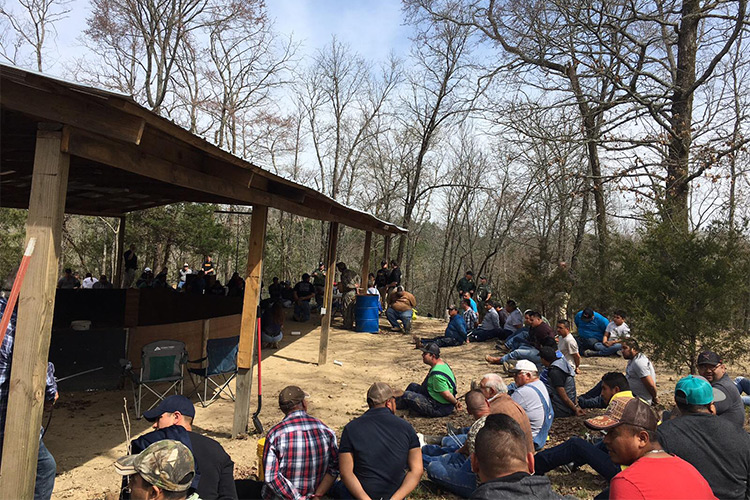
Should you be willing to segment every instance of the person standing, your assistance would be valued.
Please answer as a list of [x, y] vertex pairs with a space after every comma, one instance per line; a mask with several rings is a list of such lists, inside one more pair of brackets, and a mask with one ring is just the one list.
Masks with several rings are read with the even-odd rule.
[[486, 276], [480, 276], [480, 282], [476, 290], [476, 296], [480, 313], [480, 319], [483, 319], [485, 313], [484, 308], [485, 302], [492, 299], [492, 289], [488, 283]]
[[465, 293], [472, 293], [476, 290], [476, 285], [473, 279], [473, 273], [471, 270], [467, 270], [464, 277], [459, 280], [456, 286], [459, 296], [461, 299], [465, 297]]
[[64, 271], [64, 275], [59, 279], [57, 284], [57, 288], [62, 289], [73, 289], [80, 288], [81, 284], [79, 280], [73, 275], [72, 269], [66, 268]]
[[401, 285], [402, 274], [397, 261], [395, 260], [391, 260], [390, 265], [391, 265], [391, 269], [388, 275], [388, 283], [386, 287], [386, 292], [387, 296], [395, 292], [396, 288]]
[[339, 451], [339, 465], [342, 482], [349, 494], [355, 498], [387, 498], [396, 500], [405, 499], [419, 483], [423, 472], [422, 457], [419, 440], [413, 427], [406, 420], [395, 416], [396, 404], [395, 393], [389, 385], [383, 382], [374, 382], [367, 392], [368, 411], [345, 426], [342, 435]]
[[202, 265], [202, 269], [204, 273], [204, 275], [209, 276], [214, 275], [215, 277], [216, 272], [213, 263], [211, 255], [206, 255], [204, 261]]
[[93, 273], [87, 272], [84, 279], [81, 284], [81, 288], [84, 289], [92, 289], [97, 282], [98, 280], [92, 276], [92, 274]]
[[322, 307], [323, 303], [325, 288], [326, 275], [326, 271], [325, 264], [321, 261], [318, 265], [317, 269], [313, 271], [311, 275], [313, 280], [313, 285], [315, 289], [315, 296], [316, 304], [318, 309]]
[[390, 272], [387, 261], [383, 260], [380, 264], [382, 266], [378, 270], [376, 274], [375, 281], [375, 285], [378, 289], [379, 294], [381, 299], [381, 304], [384, 309], [387, 307], [387, 299], [386, 295], [387, 287], [389, 280], [388, 280]]
[[287, 386], [279, 393], [279, 406], [286, 416], [281, 422], [270, 429], [267, 435], [263, 458], [264, 476], [265, 483], [262, 492], [263, 499], [269, 500], [278, 498], [293, 499], [321, 497], [328, 492], [338, 475], [338, 449], [335, 433], [319, 420], [307, 414], [307, 394], [297, 386]]
[[339, 289], [342, 294], [342, 303], [343, 329], [354, 329], [355, 309], [356, 297], [360, 284], [360, 277], [355, 271], [348, 269], [344, 262], [339, 262], [336, 266], [340, 273]]
[[124, 270], [122, 288], [130, 288], [135, 281], [138, 265], [138, 257], [135, 251], [135, 245], [131, 244], [128, 250], [123, 253], [124, 265]]

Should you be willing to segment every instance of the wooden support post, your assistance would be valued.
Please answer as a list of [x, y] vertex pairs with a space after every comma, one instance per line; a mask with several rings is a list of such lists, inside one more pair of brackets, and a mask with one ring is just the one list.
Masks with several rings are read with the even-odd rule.
[[111, 283], [118, 288], [122, 287], [122, 279], [124, 244], [126, 221], [126, 217], [122, 215], [119, 219], [119, 223], [117, 235], [117, 242], [115, 260], [115, 267], [114, 276], [111, 277]]
[[328, 245], [326, 260], [326, 267], [327, 271], [326, 278], [324, 300], [324, 311], [321, 309], [321, 332], [319, 348], [319, 358], [318, 365], [322, 365], [326, 364], [329, 338], [329, 334], [332, 312], [333, 290], [333, 286], [336, 270], [335, 266], [336, 262], [336, 255], [339, 227], [338, 222], [331, 222], [329, 226]]
[[390, 256], [391, 236], [389, 235], [385, 235], [384, 238], [384, 253], [383, 260], [384, 260], [390, 264]]
[[253, 207], [245, 282], [245, 287], [237, 362], [238, 372], [236, 379], [236, 398], [232, 434], [234, 438], [246, 433], [250, 414], [249, 410], [252, 385], [252, 364], [256, 346], [257, 332], [257, 310], [259, 303], [261, 286], [263, 253], [265, 241], [268, 206], [257, 206]]
[[61, 243], [62, 225], [66, 196], [69, 167], [69, 156], [61, 152], [61, 132], [58, 125], [40, 124], [37, 137], [26, 231], [26, 242], [32, 237], [36, 237], [36, 247], [20, 292], [7, 413], [5, 427], [2, 462], [0, 473], [0, 499], [33, 499], [35, 482], [40, 430], [45, 394], [45, 385]]
[[367, 230], [365, 234], [364, 250], [362, 264], [361, 281], [360, 281], [362, 289], [366, 290], [368, 286], [368, 277], [370, 266], [370, 256], [371, 250], [372, 232]]

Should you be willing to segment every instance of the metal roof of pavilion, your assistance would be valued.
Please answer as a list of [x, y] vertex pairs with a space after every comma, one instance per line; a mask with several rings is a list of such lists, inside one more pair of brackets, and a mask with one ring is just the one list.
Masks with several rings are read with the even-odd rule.
[[28, 208], [37, 128], [63, 128], [63, 151], [70, 154], [70, 164], [66, 208], [67, 213], [88, 215], [119, 216], [129, 212], [177, 202], [200, 202], [243, 205], [264, 205], [313, 219], [335, 221], [353, 227], [382, 234], [406, 233], [405, 229], [367, 213], [346, 206], [315, 190], [279, 176], [237, 157], [139, 105], [128, 96], [50, 77], [36, 72], [0, 64], [0, 207]]

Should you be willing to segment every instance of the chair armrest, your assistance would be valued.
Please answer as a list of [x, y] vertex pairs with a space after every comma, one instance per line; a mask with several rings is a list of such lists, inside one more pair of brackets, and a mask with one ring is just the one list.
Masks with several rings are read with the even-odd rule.
[[207, 360], [207, 357], [203, 357], [196, 360], [187, 360], [187, 363], [202, 363], [203, 361]]

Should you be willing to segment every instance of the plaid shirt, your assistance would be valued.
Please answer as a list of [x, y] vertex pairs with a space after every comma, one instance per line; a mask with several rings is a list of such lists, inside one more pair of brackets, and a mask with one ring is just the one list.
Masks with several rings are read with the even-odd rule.
[[463, 316], [466, 326], [467, 332], [476, 328], [478, 321], [478, 315], [473, 309], [469, 308], [463, 312]]
[[265, 483], [263, 490], [263, 499], [281, 498], [295, 500], [311, 496], [326, 474], [338, 476], [338, 450], [335, 433], [319, 420], [308, 415], [302, 409], [290, 413], [267, 433], [263, 460]]
[[[0, 347], [0, 453], [2, 450], [2, 446], [4, 438], [5, 420], [7, 411], [9, 390], [10, 386], [11, 365], [17, 316], [17, 309], [12, 315], [4, 338]], [[54, 376], [54, 365], [48, 362], [46, 381], [45, 400], [53, 400], [57, 390], [57, 385]], [[7, 299], [0, 297], [0, 319], [3, 315], [7, 304]]]

